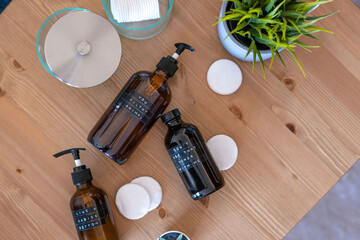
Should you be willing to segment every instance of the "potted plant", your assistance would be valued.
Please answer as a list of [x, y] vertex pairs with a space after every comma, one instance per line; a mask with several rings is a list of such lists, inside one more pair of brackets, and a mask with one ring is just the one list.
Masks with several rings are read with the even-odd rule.
[[169, 231], [167, 232], [162, 234], [158, 239], [159, 240], [190, 240], [190, 238], [183, 233], [178, 231]]
[[320, 31], [331, 33], [331, 31], [312, 25], [319, 20], [328, 17], [336, 12], [322, 16], [312, 17], [306, 15], [319, 6], [333, 0], [317, 0], [313, 2], [307, 2], [304, 0], [223, 0], [222, 7], [220, 13], [218, 24], [218, 33], [221, 41], [226, 50], [235, 57], [244, 61], [253, 62], [253, 72], [254, 70], [255, 62], [260, 62], [265, 76], [264, 61], [271, 58], [270, 69], [276, 54], [284, 66], [286, 66], [280, 55], [280, 51], [284, 49], [288, 50], [299, 66], [305, 77], [304, 71], [294, 52], [294, 47], [299, 46], [310, 52], [310, 48], [315, 48], [320, 47], [309, 45], [299, 40], [302, 35], [320, 41], [313, 34]]

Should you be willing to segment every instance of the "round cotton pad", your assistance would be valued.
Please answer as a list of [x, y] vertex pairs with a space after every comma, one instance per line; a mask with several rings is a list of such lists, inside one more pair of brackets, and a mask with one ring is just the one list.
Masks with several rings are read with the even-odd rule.
[[242, 82], [242, 73], [238, 65], [232, 61], [226, 59], [222, 59], [213, 63], [210, 67], [207, 74], [207, 81], [210, 89], [216, 93], [223, 95], [229, 95], [235, 92], [240, 86]]
[[137, 184], [141, 186], [146, 189], [150, 196], [150, 204], [149, 211], [151, 211], [158, 207], [160, 205], [162, 198], [162, 189], [160, 185], [156, 180], [152, 178], [147, 176], [142, 176], [144, 177], [141, 177], [134, 179], [131, 183]]
[[129, 183], [122, 186], [118, 191], [116, 195], [116, 204], [121, 214], [126, 218], [133, 220], [141, 218], [146, 215], [149, 209], [150, 203], [150, 197], [148, 193], [144, 188], [137, 184]]
[[209, 139], [207, 143], [207, 147], [209, 148], [210, 152], [214, 159], [219, 169], [222, 171], [226, 170], [232, 167], [235, 163], [237, 159], [238, 154], [238, 150], [237, 146], [235, 142], [231, 137], [224, 135], [217, 135]]

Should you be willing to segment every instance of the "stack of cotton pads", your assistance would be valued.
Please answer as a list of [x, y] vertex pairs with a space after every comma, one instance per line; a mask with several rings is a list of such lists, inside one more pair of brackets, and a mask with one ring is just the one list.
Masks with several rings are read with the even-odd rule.
[[133, 220], [141, 218], [145, 216], [149, 211], [153, 210], [159, 206], [161, 202], [162, 198], [162, 189], [159, 183], [154, 179], [150, 177], [144, 176], [135, 179], [130, 183], [123, 185], [118, 191], [116, 195], [116, 204], [121, 214], [126, 218]]
[[115, 20], [119, 22], [119, 23], [134, 22], [142, 21], [146, 20], [159, 19], [160, 15], [159, 0], [110, 0], [110, 6], [112, 14]]
[[238, 155], [238, 149], [236, 143], [231, 137], [224, 135], [217, 135], [208, 140], [207, 145], [208, 148], [216, 164], [221, 171], [227, 170], [231, 168], [235, 163], [237, 159]]

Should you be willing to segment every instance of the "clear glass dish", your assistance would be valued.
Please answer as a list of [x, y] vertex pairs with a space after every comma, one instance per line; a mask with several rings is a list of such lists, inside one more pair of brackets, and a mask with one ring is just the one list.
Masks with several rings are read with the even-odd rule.
[[67, 8], [56, 12], [49, 16], [42, 25], [38, 33], [36, 43], [36, 48], [38, 57], [43, 67], [52, 75], [62, 81], [63, 81], [60, 77], [55, 74], [50, 68], [47, 62], [45, 55], [45, 40], [48, 33], [51, 28], [59, 19], [68, 14], [80, 11], [88, 11], [90, 10], [79, 8]]
[[36, 42], [36, 48], [39, 60], [45, 69], [53, 76], [69, 86], [81, 88], [86, 88], [98, 85], [109, 79], [116, 70], [119, 64], [121, 57], [121, 41], [118, 33], [112, 24], [105, 18], [88, 10], [80, 8], [68, 8], [56, 12], [46, 19], [39, 31]]
[[110, 0], [102, 0], [103, 7], [108, 17], [113, 25], [120, 34], [126, 37], [133, 39], [145, 39], [150, 38], [160, 33], [167, 25], [170, 20], [171, 16], [172, 9], [174, 4], [174, 0], [159, 0], [160, 12], [160, 19], [140, 21], [139, 22], [121, 23], [115, 20], [112, 14], [110, 6]]

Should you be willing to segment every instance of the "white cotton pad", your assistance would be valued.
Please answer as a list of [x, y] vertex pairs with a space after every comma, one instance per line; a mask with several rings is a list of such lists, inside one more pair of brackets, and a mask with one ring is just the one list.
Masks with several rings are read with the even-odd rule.
[[150, 197], [147, 191], [141, 186], [137, 184], [129, 183], [122, 186], [118, 191], [116, 195], [116, 204], [121, 214], [126, 218], [133, 220], [141, 218], [147, 214], [150, 204]]
[[114, 19], [121, 23], [136, 22], [147, 20], [158, 19], [161, 17], [160, 13], [160, 9], [159, 0], [111, 0], [110, 5], [111, 11]]
[[238, 149], [236, 143], [231, 137], [224, 135], [216, 135], [207, 141], [207, 146], [217, 165], [219, 169], [219, 170], [223, 171], [228, 169], [232, 167], [235, 163], [237, 159], [238, 155]]
[[207, 74], [207, 81], [209, 86], [212, 91], [221, 95], [229, 95], [235, 92], [240, 86], [242, 82], [242, 73], [238, 65], [232, 61], [226, 59], [222, 59], [213, 63], [210, 67]]
[[146, 189], [150, 196], [150, 204], [149, 211], [151, 211], [158, 207], [160, 205], [162, 198], [162, 189], [160, 185], [156, 180], [152, 178], [147, 176], [142, 176], [144, 177], [139, 177], [133, 180], [131, 183], [137, 184], [141, 186]]

